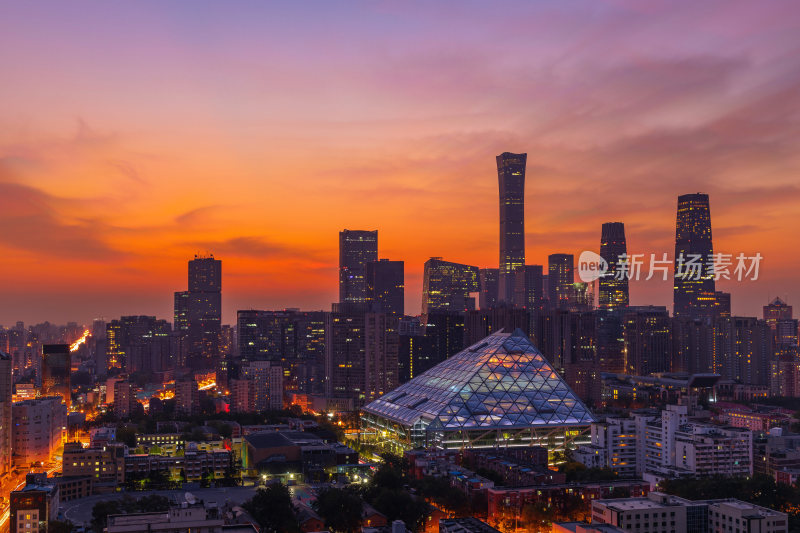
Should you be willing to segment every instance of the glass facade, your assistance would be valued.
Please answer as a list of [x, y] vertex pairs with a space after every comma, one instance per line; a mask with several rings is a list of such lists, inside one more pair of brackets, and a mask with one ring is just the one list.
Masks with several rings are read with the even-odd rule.
[[[474, 445], [473, 436], [480, 435], [482, 445], [494, 445], [499, 440], [511, 438], [509, 431], [564, 428], [586, 428], [593, 420], [591, 413], [520, 329], [511, 334], [499, 332], [462, 351], [363, 408], [363, 427], [381, 432], [394, 431], [398, 439], [414, 445], [442, 442], [451, 444], [459, 440], [465, 446]], [[490, 430], [498, 430], [495, 435], [486, 435]]]

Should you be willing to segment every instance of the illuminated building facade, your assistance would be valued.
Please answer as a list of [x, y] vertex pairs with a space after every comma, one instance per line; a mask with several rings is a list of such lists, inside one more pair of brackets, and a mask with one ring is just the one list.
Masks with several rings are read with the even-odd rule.
[[527, 154], [516, 154], [506, 152], [496, 157], [498, 174], [499, 192], [500, 241], [498, 288], [498, 302], [513, 303], [515, 285], [514, 280], [517, 269], [525, 265], [525, 237], [524, 214], [525, 175]]
[[471, 294], [479, 291], [478, 276], [478, 267], [445, 261], [438, 257], [432, 257], [424, 264], [423, 285], [423, 299], [422, 314], [424, 320], [432, 311], [456, 311], [475, 310], [475, 298]]
[[[680, 195], [678, 199], [675, 250], [674, 293], [673, 313], [675, 317], [699, 318], [709, 323], [714, 316], [715, 286], [713, 260], [712, 232], [710, 214], [709, 197], [704, 193]], [[692, 260], [697, 264], [697, 269], [689, 265]]]
[[627, 276], [618, 275], [619, 272], [626, 272], [623, 259], [627, 257], [627, 250], [624, 224], [620, 222], [609, 222], [602, 225], [600, 256], [606, 261], [608, 268], [604, 276], [599, 279], [599, 295], [598, 306], [602, 309], [614, 310], [627, 307], [629, 302], [628, 280]]
[[349, 230], [345, 229], [339, 233], [339, 302], [365, 303], [368, 297], [366, 273], [366, 263], [378, 261], [378, 230], [373, 231], [357, 230]]
[[378, 305], [378, 309], [382, 312], [400, 317], [404, 315], [404, 261], [391, 261], [387, 259], [380, 259], [379, 261], [367, 262], [366, 267], [367, 301]]
[[574, 256], [571, 254], [551, 254], [548, 258], [548, 295], [550, 307], [554, 309], [561, 309], [568, 308], [572, 302], [574, 279]]
[[109, 368], [122, 368], [130, 373], [142, 371], [158, 372], [173, 369], [177, 366], [178, 359], [169, 324], [166, 320], [158, 319], [154, 316], [140, 315], [136, 316], [124, 316], [106, 323], [106, 356]]
[[174, 293], [174, 316], [173, 329], [177, 332], [186, 333], [189, 328], [189, 291], [179, 291]]
[[12, 408], [12, 440], [13, 460], [16, 465], [26, 467], [35, 462], [48, 462], [61, 445], [67, 424], [67, 411], [60, 395], [16, 402]]
[[430, 446], [447, 449], [507, 447], [539, 445], [547, 447], [550, 452], [562, 451], [580, 441], [594, 419], [587, 408], [521, 331], [511, 333], [494, 333], [362, 408], [362, 442], [375, 442], [395, 451], [422, 446]]
[[3, 351], [0, 351], [0, 480], [4, 480], [11, 471], [12, 463], [12, 409], [13, 389], [12, 378], [12, 357]]
[[197, 256], [188, 263], [188, 327], [187, 331], [188, 347], [188, 363], [195, 368], [213, 368], [219, 355], [219, 339], [221, 328], [221, 261], [216, 259], [212, 256], [207, 257]]

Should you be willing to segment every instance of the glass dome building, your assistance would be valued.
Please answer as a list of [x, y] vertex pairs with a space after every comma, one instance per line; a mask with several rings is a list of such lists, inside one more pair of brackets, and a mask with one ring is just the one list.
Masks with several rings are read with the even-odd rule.
[[586, 433], [594, 419], [588, 409], [520, 329], [512, 333], [497, 332], [451, 357], [429, 370], [365, 406], [361, 416], [361, 442], [375, 444], [395, 452], [420, 446], [446, 448], [513, 446], [539, 445], [547, 447], [552, 453], [586, 441]]

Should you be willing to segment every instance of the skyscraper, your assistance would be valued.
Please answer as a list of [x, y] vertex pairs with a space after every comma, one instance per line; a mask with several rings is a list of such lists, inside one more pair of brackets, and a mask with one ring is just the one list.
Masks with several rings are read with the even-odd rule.
[[698, 193], [679, 196], [678, 201], [676, 231], [674, 285], [674, 316], [681, 317], [698, 318], [710, 322], [714, 314], [715, 286], [713, 263], [713, 252], [709, 200], [709, 195]]
[[67, 344], [44, 344], [42, 347], [43, 356], [42, 373], [42, 380], [43, 396], [60, 396], [69, 411], [71, 404], [71, 386], [70, 382], [71, 370], [71, 365], [70, 346]]
[[479, 270], [479, 305], [480, 309], [488, 309], [496, 306], [498, 295], [498, 281], [499, 269], [493, 268], [484, 268]]
[[500, 247], [498, 289], [498, 302], [512, 303], [515, 289], [514, 277], [518, 268], [525, 264], [524, 203], [524, 196], [525, 174], [527, 154], [516, 154], [505, 152], [496, 158], [498, 172], [499, 194], [500, 232]]
[[530, 310], [541, 310], [545, 299], [543, 292], [543, 265], [525, 265], [517, 270], [516, 280], [514, 304], [519, 307], [523, 307]]
[[629, 303], [628, 281], [627, 276], [618, 275], [622, 258], [627, 256], [626, 240], [623, 222], [609, 222], [602, 225], [600, 256], [609, 264], [605, 275], [599, 279], [599, 308], [603, 309], [614, 310], [627, 307]]
[[386, 259], [366, 263], [367, 301], [376, 303], [382, 312], [397, 316], [404, 316], [404, 261], [391, 261]]
[[445, 261], [438, 257], [431, 257], [424, 265], [422, 318], [426, 318], [430, 312], [436, 310], [461, 312], [475, 309], [475, 300], [471, 293], [478, 292], [478, 267]]
[[12, 459], [12, 357], [6, 353], [0, 351], [0, 479], [4, 480], [11, 471]]
[[551, 254], [548, 258], [548, 278], [549, 304], [552, 309], [561, 309], [569, 307], [573, 291], [574, 277], [574, 256], [571, 254]]
[[189, 321], [188, 317], [189, 309], [189, 291], [180, 291], [174, 293], [174, 321], [173, 325], [174, 331], [185, 333], [188, 331]]
[[218, 344], [221, 327], [221, 261], [216, 259], [212, 255], [208, 257], [197, 256], [189, 262], [188, 277], [188, 328], [187, 332], [189, 360], [191, 366], [198, 368], [214, 368], [219, 352]]
[[350, 230], [345, 229], [339, 233], [339, 302], [365, 303], [367, 298], [366, 264], [378, 260], [378, 231]]

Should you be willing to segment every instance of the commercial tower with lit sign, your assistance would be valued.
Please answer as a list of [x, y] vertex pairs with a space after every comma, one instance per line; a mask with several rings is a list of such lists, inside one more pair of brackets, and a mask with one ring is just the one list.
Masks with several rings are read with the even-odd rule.
[[515, 288], [515, 275], [518, 269], [525, 265], [524, 203], [525, 174], [527, 154], [516, 154], [505, 152], [496, 158], [497, 164], [499, 188], [500, 242], [498, 288], [498, 303], [513, 303]]

